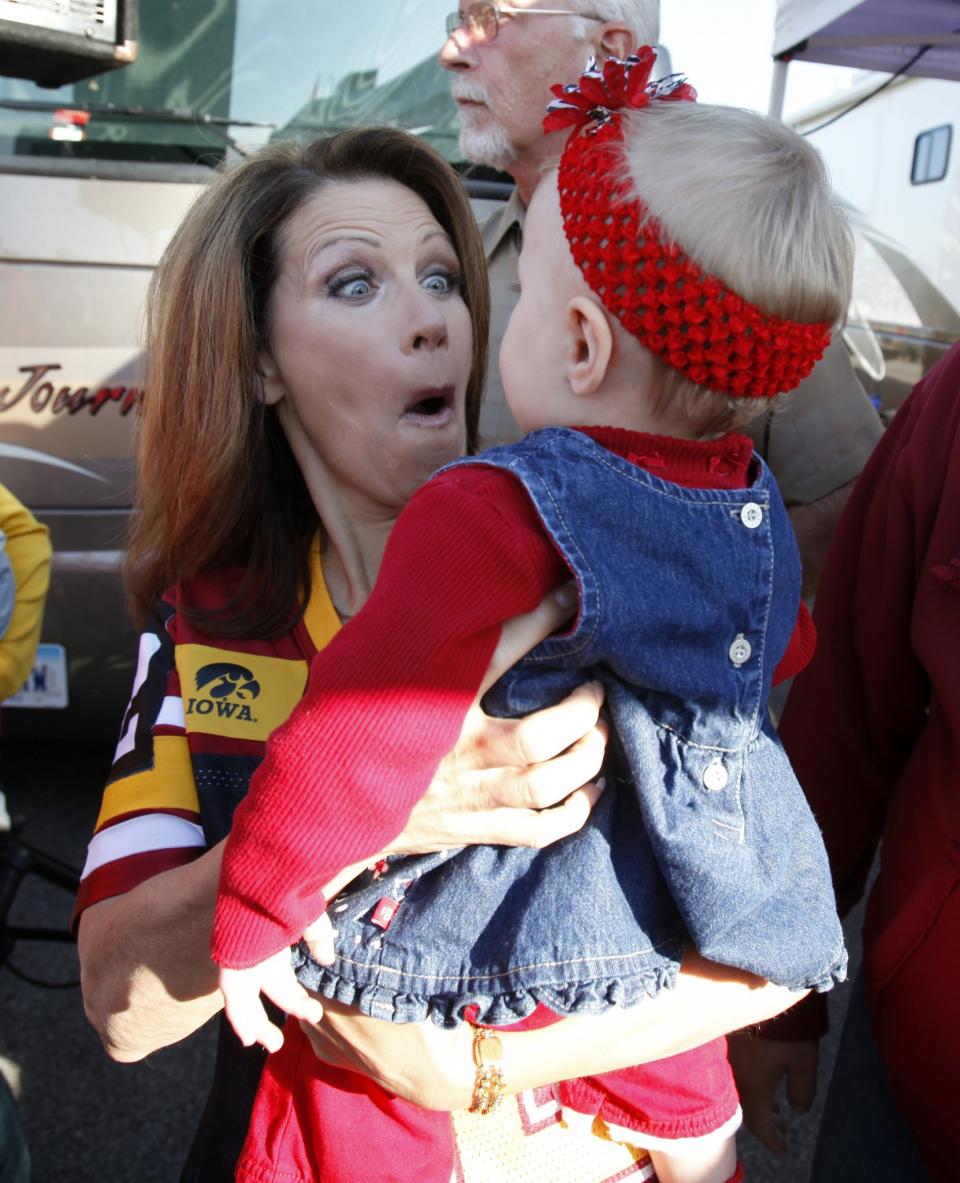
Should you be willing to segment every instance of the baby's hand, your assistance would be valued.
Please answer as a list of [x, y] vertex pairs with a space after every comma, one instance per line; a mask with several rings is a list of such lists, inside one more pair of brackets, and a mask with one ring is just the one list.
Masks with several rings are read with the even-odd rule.
[[324, 912], [317, 920], [305, 929], [302, 938], [308, 948], [309, 953], [313, 960], [321, 964], [328, 965], [333, 964], [335, 957], [334, 939], [335, 935], [328, 913]]
[[[247, 1047], [259, 1042], [268, 1052], [275, 1052], [283, 1045], [281, 1029], [271, 1022], [259, 996], [263, 994], [288, 1015], [312, 1024], [320, 1023], [323, 1013], [322, 1005], [299, 984], [293, 971], [289, 949], [284, 949], [264, 961], [246, 969], [220, 969], [218, 984], [224, 998], [226, 1015], [240, 1041]], [[326, 912], [303, 933], [314, 960], [326, 964], [333, 961], [333, 930]]]

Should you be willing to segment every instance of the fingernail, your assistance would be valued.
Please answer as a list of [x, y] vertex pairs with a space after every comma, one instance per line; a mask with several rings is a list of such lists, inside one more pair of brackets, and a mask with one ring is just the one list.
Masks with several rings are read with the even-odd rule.
[[578, 601], [578, 595], [577, 586], [575, 581], [570, 581], [557, 587], [554, 591], [554, 597], [560, 606], [566, 608], [571, 608], [577, 605]]
[[596, 779], [596, 784], [598, 789], [602, 791], [606, 788], [606, 780], [605, 776], [601, 776]]

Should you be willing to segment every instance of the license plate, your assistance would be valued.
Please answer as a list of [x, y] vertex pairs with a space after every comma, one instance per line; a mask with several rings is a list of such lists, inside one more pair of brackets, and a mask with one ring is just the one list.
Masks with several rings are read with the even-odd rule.
[[62, 709], [68, 707], [68, 687], [66, 653], [63, 645], [44, 643], [39, 645], [34, 665], [22, 688], [2, 703], [4, 708], [25, 708]]

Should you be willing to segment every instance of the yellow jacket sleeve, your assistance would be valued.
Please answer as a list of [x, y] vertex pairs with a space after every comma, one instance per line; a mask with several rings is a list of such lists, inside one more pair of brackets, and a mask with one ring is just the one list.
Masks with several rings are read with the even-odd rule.
[[5, 548], [13, 573], [16, 591], [13, 611], [7, 628], [0, 640], [0, 703], [18, 690], [27, 678], [33, 663], [40, 634], [45, 599], [49, 583], [51, 551], [48, 531], [4, 486], [0, 484], [0, 528], [5, 536]]

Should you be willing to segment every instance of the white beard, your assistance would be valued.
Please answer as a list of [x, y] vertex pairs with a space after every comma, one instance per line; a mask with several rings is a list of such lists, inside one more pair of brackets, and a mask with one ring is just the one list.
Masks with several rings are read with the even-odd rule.
[[515, 160], [517, 153], [505, 129], [497, 122], [493, 121], [484, 126], [467, 126], [462, 121], [459, 139], [460, 149], [466, 159], [475, 163], [486, 165], [500, 169], [505, 169]]
[[[466, 159], [476, 163], [504, 169], [516, 158], [517, 153], [504, 126], [497, 120], [487, 105], [485, 112], [465, 115], [461, 110], [460, 117], [461, 126], [459, 139], [460, 149]], [[487, 104], [487, 95], [485, 89], [468, 78], [454, 78], [451, 89], [453, 97]]]

